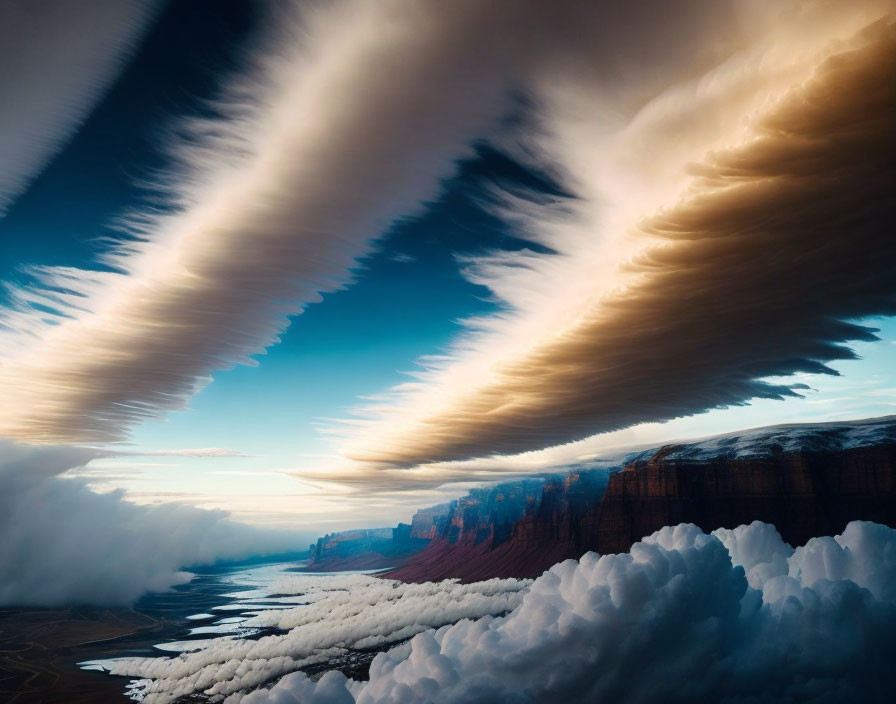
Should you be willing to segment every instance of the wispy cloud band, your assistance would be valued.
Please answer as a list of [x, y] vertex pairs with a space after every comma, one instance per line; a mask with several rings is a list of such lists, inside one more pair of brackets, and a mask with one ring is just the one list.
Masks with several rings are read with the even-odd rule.
[[[817, 45], [807, 61], [803, 46], [793, 68], [758, 72], [770, 84], [785, 74], [789, 91], [750, 92], [762, 98], [737, 129], [729, 129], [728, 143], [688, 166], [687, 188], [677, 197], [667, 198], [653, 214], [629, 206], [641, 193], [625, 194], [616, 202], [571, 204], [570, 214], [548, 214], [538, 205], [516, 216], [524, 227], [555, 247], [559, 255], [499, 254], [473, 263], [471, 273], [510, 303], [510, 312], [479, 325], [449, 358], [422, 374], [420, 381], [396, 390], [394, 402], [366, 410], [374, 419], [351, 423], [342, 450], [348, 458], [364, 463], [403, 467], [544, 448], [647, 421], [658, 421], [760, 398], [781, 398], [799, 393], [800, 384], [772, 383], [766, 379], [801, 373], [832, 373], [825, 363], [854, 356], [846, 342], [875, 339], [873, 330], [850, 321], [864, 316], [896, 314], [896, 252], [892, 170], [886, 166], [896, 155], [893, 127], [896, 101], [896, 34], [891, 20], [880, 20], [855, 36]], [[607, 149], [632, 139], [625, 133], [603, 142]], [[606, 229], [627, 217], [631, 223], [620, 235]], [[645, 200], [667, 188], [643, 189]], [[656, 154], [656, 171], [663, 172], [663, 155]], [[626, 128], [638, 136], [637, 119]]]
[[[488, 39], [488, 9], [476, 2], [457, 2], [447, 14], [433, 4], [390, 0], [374, 3], [349, 0], [323, 4], [274, 4], [271, 20], [247, 71], [232, 80], [215, 106], [221, 117], [188, 122], [171, 153], [180, 165], [163, 187], [170, 211], [131, 217], [131, 236], [105, 257], [118, 273], [52, 268], [37, 271], [39, 287], [11, 291], [18, 304], [0, 319], [0, 386], [0, 434], [34, 442], [107, 441], [121, 438], [129, 424], [182, 406], [214, 371], [245, 362], [275, 342], [292, 314], [348, 280], [350, 267], [395, 217], [413, 210], [418, 201], [430, 194], [472, 135], [481, 132], [500, 109], [494, 80], [502, 65]], [[462, 51], [467, 40], [477, 51]]]

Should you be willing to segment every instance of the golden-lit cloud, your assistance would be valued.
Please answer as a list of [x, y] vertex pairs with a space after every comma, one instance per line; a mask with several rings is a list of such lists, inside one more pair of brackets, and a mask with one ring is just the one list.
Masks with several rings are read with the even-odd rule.
[[[246, 61], [250, 66], [229, 81], [215, 105], [219, 117], [188, 121], [170, 150], [178, 166], [162, 186], [165, 211], [150, 207], [129, 219], [130, 235], [104, 258], [117, 272], [54, 268], [37, 270], [41, 285], [11, 290], [17, 304], [0, 316], [0, 434], [31, 442], [109, 441], [121, 438], [134, 422], [182, 407], [213, 371], [253, 361], [248, 357], [275, 343], [293, 313], [349, 280], [349, 269], [394, 218], [412, 211], [434, 191], [472, 135], [481, 133], [502, 110], [496, 76], [501, 72], [500, 43], [489, 40], [489, 10], [477, 2], [455, 2], [448, 14], [436, 4], [389, 0], [375, 3], [347, 0], [328, 3], [274, 3], [265, 31]], [[475, 51], [460, 51], [468, 40]]]
[[[277, 341], [292, 314], [349, 281], [351, 268], [394, 219], [413, 212], [477, 138], [487, 138], [553, 174], [574, 197], [557, 203], [524, 194], [496, 194], [496, 211], [518, 231], [552, 252], [495, 252], [463, 262], [468, 276], [507, 304], [501, 314], [473, 321], [448, 354], [341, 431], [339, 451], [349, 467], [411, 466], [538, 449], [646, 421], [667, 419], [726, 404], [794, 394], [794, 387], [761, 381], [769, 375], [824, 372], [826, 362], [851, 355], [844, 343], [872, 336], [848, 319], [894, 311], [891, 177], [884, 167], [892, 155], [891, 30], [886, 20], [855, 36], [889, 9], [887, 2], [682, 2], [632, 4], [561, 2], [434, 2], [341, 0], [335, 3], [276, 3], [241, 72], [225, 81], [213, 118], [188, 120], [169, 150], [177, 166], [161, 185], [163, 208], [130, 216], [127, 237], [104, 257], [115, 272], [53, 267], [36, 271], [40, 285], [12, 290], [15, 305], [0, 314], [0, 434], [33, 443], [120, 440], [134, 423], [183, 407], [214, 371], [245, 363]], [[532, 111], [517, 132], [500, 124], [514, 94], [525, 94]]]
[[[893, 162], [896, 155], [896, 33], [891, 17], [872, 22], [876, 9], [826, 5], [822, 16], [796, 13], [786, 31], [772, 32], [709, 71], [669, 87], [615, 132], [602, 125], [595, 110], [592, 125], [563, 111], [553, 116], [556, 134], [546, 140], [554, 156], [566, 154], [570, 183], [580, 199], [546, 213], [543, 204], [513, 203], [519, 224], [558, 254], [502, 253], [471, 263], [473, 280], [488, 285], [509, 304], [508, 313], [479, 322], [446, 360], [441, 360], [343, 431], [341, 451], [348, 459], [344, 479], [407, 467], [544, 448], [644, 422], [664, 420], [758, 398], [782, 398], [799, 393], [799, 385], [764, 382], [767, 377], [829, 372], [826, 363], [852, 357], [848, 342], [873, 339], [873, 331], [849, 321], [866, 316], [896, 314], [896, 253]], [[588, 98], [566, 87], [553, 104], [587, 105]]]

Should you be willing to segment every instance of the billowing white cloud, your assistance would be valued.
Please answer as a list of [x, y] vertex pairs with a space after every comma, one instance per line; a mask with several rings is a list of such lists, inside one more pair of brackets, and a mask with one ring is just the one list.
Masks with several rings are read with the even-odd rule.
[[633, 546], [629, 554], [598, 556], [593, 553], [556, 565], [532, 584], [518, 608], [505, 617], [468, 620], [419, 634], [409, 642], [377, 656], [370, 667], [370, 682], [352, 682], [334, 671], [315, 683], [302, 673], [291, 674], [271, 688], [228, 700], [251, 704], [319, 704], [337, 702], [368, 704], [606, 701], [666, 702], [673, 701], [888, 701], [892, 688], [891, 663], [896, 650], [892, 634], [896, 625], [896, 530], [870, 523], [852, 522], [841, 536], [816, 538], [796, 550], [785, 544], [772, 526], [757, 523], [707, 535], [691, 524], [665, 528]]
[[83, 3], [60, 0], [12, 0], [0, 4], [0, 117], [0, 216], [80, 125], [108, 86], [117, 76], [134, 45], [161, 4], [161, 0], [93, 0]]
[[130, 604], [145, 592], [162, 590], [191, 579], [184, 567], [306, 548], [310, 537], [293, 531], [265, 530], [230, 520], [226, 512], [203, 510], [180, 504], [136, 505], [124, 499], [122, 492], [96, 493], [87, 488], [85, 480], [60, 476], [87, 463], [98, 455], [97, 451], [66, 447], [26, 447], [0, 439], [0, 605], [43, 606], [83, 603], [110, 605]]

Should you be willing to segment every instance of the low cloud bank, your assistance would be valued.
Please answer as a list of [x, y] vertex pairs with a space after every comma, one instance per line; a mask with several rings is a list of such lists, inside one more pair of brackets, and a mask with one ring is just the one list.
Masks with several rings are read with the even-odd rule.
[[191, 579], [182, 567], [301, 549], [308, 543], [306, 537], [292, 532], [264, 530], [230, 520], [225, 512], [203, 510], [179, 504], [144, 506], [125, 501], [122, 491], [100, 494], [91, 491], [83, 480], [59, 477], [68, 470], [78, 468], [99, 454], [92, 450], [62, 447], [25, 447], [0, 439], [0, 605], [31, 606], [51, 606], [78, 603], [122, 605], [131, 603], [148, 591], [162, 590]]
[[253, 640], [233, 640], [227, 637], [210, 640], [202, 650], [172, 658], [125, 658], [99, 662], [113, 674], [153, 679], [144, 689], [146, 704], [170, 702], [201, 691], [216, 700], [238, 701], [244, 693], [286, 673], [345, 655], [348, 649], [370, 648], [401, 641], [432, 628], [466, 619], [506, 613], [519, 606], [531, 580], [497, 579], [466, 585], [450, 580], [438, 583], [406, 584], [364, 575], [336, 575], [297, 577], [279, 581], [254, 596], [302, 594], [307, 598], [308, 605], [290, 609], [266, 611], [240, 625], [248, 628], [263, 626], [290, 630], [284, 635], [272, 635]]
[[302, 673], [289, 674], [270, 690], [258, 690], [241, 699], [244, 704], [342, 704], [600, 701], [668, 702], [673, 701], [886, 701], [892, 690], [891, 665], [896, 649], [896, 530], [868, 522], [852, 522], [840, 536], [816, 538], [796, 550], [785, 544], [772, 526], [758, 522], [706, 535], [693, 524], [664, 528], [636, 545], [626, 554], [599, 556], [592, 553], [557, 565], [531, 585], [518, 608], [506, 617], [469, 620], [417, 635], [405, 644], [377, 656], [371, 666], [369, 683], [354, 682], [333, 671], [314, 683]]

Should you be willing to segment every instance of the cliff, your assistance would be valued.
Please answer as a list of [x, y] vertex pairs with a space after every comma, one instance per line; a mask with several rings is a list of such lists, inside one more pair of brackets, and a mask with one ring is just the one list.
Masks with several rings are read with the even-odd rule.
[[367, 569], [373, 570], [400, 565], [425, 548], [430, 540], [413, 537], [411, 525], [401, 524], [394, 528], [361, 529], [345, 531], [326, 535], [318, 539], [316, 543], [309, 546], [311, 556], [307, 564], [296, 570], [316, 572]]
[[431, 540], [446, 531], [452, 510], [452, 503], [444, 503], [417, 511], [412, 518], [410, 536], [418, 539]]
[[761, 520], [775, 525], [786, 541], [799, 546], [813, 536], [838, 534], [850, 520], [870, 520], [896, 527], [896, 417], [849, 423], [782, 426], [739, 433], [632, 454], [622, 460], [622, 470], [608, 474], [600, 470], [576, 472], [535, 483], [525, 482], [476, 491], [449, 506], [449, 517], [433, 523], [431, 543], [405, 565], [383, 575], [408, 581], [425, 581], [456, 577], [468, 582], [493, 577], [534, 577], [562, 559], [577, 558], [589, 550], [604, 554], [628, 550], [634, 542], [664, 526], [692, 521], [706, 531]]
[[752, 440], [748, 451], [710, 451], [699, 445], [665, 447], [645, 458], [634, 459], [622, 471], [612, 475], [598, 514], [595, 550], [604, 553], [627, 551], [634, 542], [666, 525], [691, 521], [707, 531], [720, 527], [732, 527], [758, 520], [773, 524], [789, 544], [802, 545], [814, 536], [839, 534], [850, 520], [868, 520], [896, 526], [896, 439], [893, 435], [894, 424], [887, 425], [865, 445], [858, 444], [845, 427], [830, 428], [795, 437], [766, 437], [764, 443]]
[[404, 566], [383, 575], [406, 581], [432, 581], [453, 577], [468, 581], [499, 577], [536, 577], [556, 562], [581, 555], [593, 540], [595, 529], [594, 515], [607, 480], [607, 471], [596, 470], [572, 473], [540, 480], [504, 484], [488, 489], [477, 490], [451, 504], [451, 512], [426, 548]]
[[418, 511], [409, 523], [390, 529], [350, 531], [325, 536], [312, 546], [312, 561], [305, 569], [312, 571], [394, 568], [383, 576], [409, 581], [429, 581], [455, 577], [469, 582], [494, 577], [535, 577], [557, 562], [593, 551], [604, 554], [627, 551], [634, 542], [664, 526], [691, 521], [706, 531], [761, 520], [775, 525], [786, 541], [797, 546], [814, 536], [838, 534], [850, 520], [870, 520], [896, 527], [896, 420], [895, 416], [858, 422], [775, 426], [632, 453], [618, 457], [617, 471], [590, 469], [476, 489], [459, 499]]

